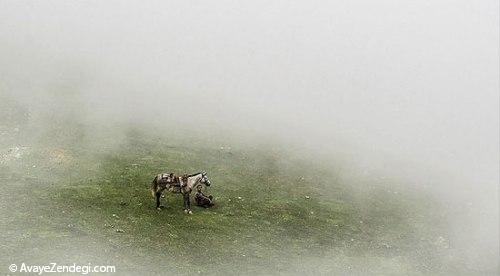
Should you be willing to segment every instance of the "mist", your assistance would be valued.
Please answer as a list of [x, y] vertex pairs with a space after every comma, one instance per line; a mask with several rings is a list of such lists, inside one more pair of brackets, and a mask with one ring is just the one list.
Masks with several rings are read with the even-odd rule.
[[476, 271], [497, 271], [499, 256], [499, 43], [499, 2], [494, 0], [468, 1], [253, 1], [246, 2], [164, 1], [2, 1], [0, 7], [0, 99], [12, 101], [29, 111], [30, 117], [75, 118], [91, 125], [108, 126], [122, 124], [150, 126], [160, 132], [174, 129], [185, 134], [227, 143], [257, 147], [263, 144], [279, 147], [291, 155], [335, 170], [341, 178], [362, 190], [364, 183], [380, 181], [410, 190], [427, 192], [449, 209], [450, 232], [458, 253], [467, 266]]

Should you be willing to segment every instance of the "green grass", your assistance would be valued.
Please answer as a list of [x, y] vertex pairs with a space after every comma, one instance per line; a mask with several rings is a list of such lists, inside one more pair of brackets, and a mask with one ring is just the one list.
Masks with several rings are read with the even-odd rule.
[[[331, 171], [320, 169], [304, 160], [292, 161], [286, 153], [267, 149], [227, 148], [221, 149], [213, 143], [184, 141], [177, 138], [147, 135], [145, 131], [135, 129], [127, 132], [124, 139], [117, 139], [113, 131], [101, 135], [98, 144], [77, 126], [70, 128], [51, 129], [21, 157], [0, 167], [0, 176], [4, 181], [2, 229], [3, 263], [26, 261], [37, 263], [77, 261], [117, 265], [119, 271], [132, 273], [146, 270], [151, 273], [268, 274], [299, 272], [356, 272], [360, 273], [401, 272], [426, 272], [438, 269], [442, 264], [435, 241], [444, 222], [430, 212], [434, 203], [417, 194], [396, 195], [379, 186], [362, 191], [338, 180]], [[186, 215], [182, 210], [181, 196], [168, 194], [162, 201], [167, 207], [160, 212], [155, 209], [149, 186], [155, 174], [162, 172], [189, 173], [206, 170], [213, 184], [208, 192], [215, 196], [216, 206], [206, 209], [194, 207], [194, 215]], [[311, 267], [301, 265], [301, 260], [306, 260]]]

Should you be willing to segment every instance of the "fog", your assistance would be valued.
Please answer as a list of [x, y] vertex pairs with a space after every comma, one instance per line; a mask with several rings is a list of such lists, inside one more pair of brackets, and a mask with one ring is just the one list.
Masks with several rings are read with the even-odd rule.
[[451, 228], [469, 265], [479, 269], [498, 269], [499, 121], [499, 2], [493, 0], [471, 1], [171, 1], [0, 1], [0, 95], [14, 100], [27, 107], [33, 114], [53, 112], [61, 116], [77, 116], [86, 122], [98, 124], [131, 123], [167, 129], [178, 128], [199, 135], [249, 144], [271, 143], [285, 148], [294, 154], [330, 161], [338, 165], [347, 179], [360, 175], [367, 178], [381, 176], [397, 180], [413, 189], [430, 191], [453, 210], [468, 203], [468, 213], [453, 213]]

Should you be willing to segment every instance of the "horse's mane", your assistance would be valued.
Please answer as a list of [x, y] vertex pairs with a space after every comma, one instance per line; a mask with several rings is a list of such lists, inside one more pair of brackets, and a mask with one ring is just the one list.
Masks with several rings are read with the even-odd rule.
[[188, 177], [192, 177], [203, 173], [201, 172], [197, 172], [199, 173], [196, 173], [192, 174], [186, 176]]

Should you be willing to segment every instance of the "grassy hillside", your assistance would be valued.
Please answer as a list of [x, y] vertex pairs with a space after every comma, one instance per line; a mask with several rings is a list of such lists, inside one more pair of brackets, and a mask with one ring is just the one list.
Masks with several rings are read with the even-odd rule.
[[[132, 273], [142, 271], [157, 273], [175, 272], [184, 274], [281, 273], [352, 272], [363, 273], [436, 271], [442, 268], [446, 241], [441, 235], [444, 223], [437, 213], [430, 213], [434, 203], [420, 195], [395, 193], [381, 187], [359, 190], [339, 181], [331, 171], [317, 168], [303, 160], [292, 160], [286, 153], [266, 148], [241, 148], [202, 142], [187, 142], [182, 139], [153, 134], [149, 131], [131, 129], [122, 136], [111, 130], [89, 135], [89, 126], [73, 124], [64, 126], [54, 125], [35, 139], [28, 138], [29, 128], [13, 131], [11, 126], [5, 128], [0, 173], [3, 184], [2, 200], [2, 264], [25, 262], [43, 264], [48, 262], [116, 265], [119, 271]], [[161, 172], [191, 173], [206, 170], [213, 184], [206, 192], [215, 196], [216, 206], [210, 209], [194, 208], [194, 215], [183, 214], [181, 196], [168, 194], [162, 201], [167, 207], [158, 212], [148, 188], [154, 175]]]

